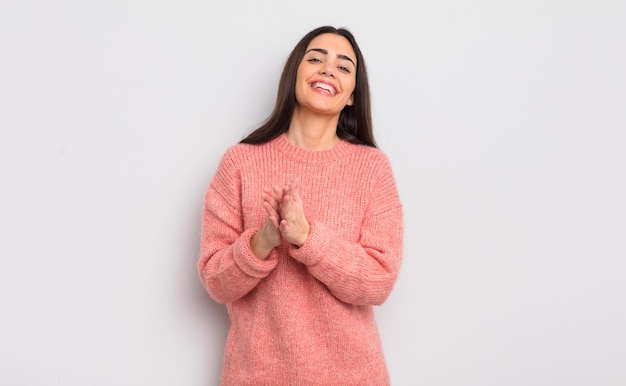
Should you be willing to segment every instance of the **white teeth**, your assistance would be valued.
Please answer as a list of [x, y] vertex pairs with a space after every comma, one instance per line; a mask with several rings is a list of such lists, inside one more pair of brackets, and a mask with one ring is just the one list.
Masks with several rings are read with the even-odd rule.
[[323, 89], [327, 91], [333, 96], [334, 96], [336, 91], [335, 90], [333, 87], [327, 84], [319, 82], [315, 82], [313, 86], [314, 88], [318, 88]]

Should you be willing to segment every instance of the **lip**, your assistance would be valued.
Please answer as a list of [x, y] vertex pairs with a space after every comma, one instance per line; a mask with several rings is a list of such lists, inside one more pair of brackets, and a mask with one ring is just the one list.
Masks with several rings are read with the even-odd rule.
[[[338, 90], [336, 86], [326, 81], [318, 80], [314, 80], [309, 83], [309, 86], [314, 90], [322, 90], [322, 92], [326, 95], [334, 96], [338, 94]], [[315, 86], [319, 84], [322, 84], [327, 86], [333, 90], [332, 92], [328, 92], [328, 90], [321, 88]]]

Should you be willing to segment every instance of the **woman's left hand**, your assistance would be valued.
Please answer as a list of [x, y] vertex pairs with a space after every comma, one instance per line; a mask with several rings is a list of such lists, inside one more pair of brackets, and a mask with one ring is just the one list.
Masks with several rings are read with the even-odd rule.
[[282, 235], [288, 242], [299, 247], [303, 245], [308, 237], [310, 226], [304, 215], [303, 203], [300, 197], [296, 181], [291, 181], [283, 190], [283, 194], [280, 206], [280, 211], [281, 219], [279, 228]]

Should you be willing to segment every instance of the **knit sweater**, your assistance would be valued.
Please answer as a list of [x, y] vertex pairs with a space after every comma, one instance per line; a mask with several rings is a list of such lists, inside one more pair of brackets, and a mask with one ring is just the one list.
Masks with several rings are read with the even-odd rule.
[[[403, 224], [401, 203], [388, 159], [379, 149], [342, 141], [329, 150], [309, 151], [294, 145], [283, 135], [262, 145], [236, 144], [226, 151], [206, 192], [203, 212], [201, 248], [198, 269], [202, 281], [211, 298], [226, 305], [231, 322], [225, 349], [222, 385], [360, 385], [389, 385], [389, 378], [372, 306], [381, 304], [388, 298], [397, 277], [402, 255]], [[262, 204], [263, 187], [284, 186], [294, 178], [299, 181], [299, 191], [310, 230], [305, 243], [299, 248], [283, 240], [264, 261], [256, 257], [250, 248], [250, 240], [268, 218]]]

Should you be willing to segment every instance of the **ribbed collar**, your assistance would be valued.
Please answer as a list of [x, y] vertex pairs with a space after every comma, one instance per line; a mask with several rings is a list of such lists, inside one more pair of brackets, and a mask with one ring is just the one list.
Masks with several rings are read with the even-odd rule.
[[291, 143], [284, 133], [271, 142], [271, 145], [286, 156], [294, 161], [302, 163], [316, 163], [333, 162], [345, 158], [350, 152], [350, 148], [354, 145], [342, 139], [338, 144], [329, 149], [316, 151], [307, 150]]

